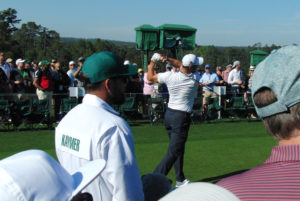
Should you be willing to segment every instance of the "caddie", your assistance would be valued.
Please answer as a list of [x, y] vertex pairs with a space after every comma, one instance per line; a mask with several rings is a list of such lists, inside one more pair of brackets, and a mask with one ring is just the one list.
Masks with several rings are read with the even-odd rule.
[[95, 201], [121, 200], [124, 201], [144, 201], [144, 197], [140, 175], [135, 156], [134, 144], [131, 129], [124, 119], [112, 108], [112, 105], [118, 105], [123, 103], [125, 99], [124, 93], [129, 76], [137, 74], [137, 67], [130, 65], [123, 65], [121, 58], [111, 52], [98, 52], [87, 58], [82, 67], [82, 72], [86, 79], [86, 93], [81, 104], [72, 109], [61, 121], [57, 127], [55, 133], [55, 139], [56, 153], [59, 161], [67, 171], [72, 172], [90, 161], [98, 159], [105, 159], [106, 165], [100, 176], [87, 187], [85, 191], [91, 193]]
[[[195, 71], [197, 66], [201, 65], [204, 59], [193, 54], [188, 54], [183, 57], [182, 62], [172, 58], [165, 57], [157, 53], [155, 53], [151, 59], [151, 61], [148, 67], [148, 80], [155, 82], [164, 83], [167, 85], [169, 92], [169, 98], [168, 107], [165, 114], [165, 126], [170, 140], [167, 153], [155, 169], [153, 172], [167, 175], [173, 165], [174, 165], [176, 174], [176, 187], [183, 186], [191, 182], [185, 177], [183, 170], [184, 152], [190, 124], [190, 116], [199, 84], [200, 78], [200, 74]], [[154, 74], [154, 69], [156, 61], [170, 62], [172, 66], [180, 68], [178, 72], [169, 71], [162, 73]]]

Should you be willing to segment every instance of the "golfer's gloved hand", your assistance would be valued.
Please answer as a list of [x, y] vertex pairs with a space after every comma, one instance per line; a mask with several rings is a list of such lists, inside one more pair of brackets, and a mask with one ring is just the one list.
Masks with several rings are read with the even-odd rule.
[[151, 59], [151, 61], [155, 62], [160, 61], [161, 57], [162, 56], [158, 53], [154, 53]]

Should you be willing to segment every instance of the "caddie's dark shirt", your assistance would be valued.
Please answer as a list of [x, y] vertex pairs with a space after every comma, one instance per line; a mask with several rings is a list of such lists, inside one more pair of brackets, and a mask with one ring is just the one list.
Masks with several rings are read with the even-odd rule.
[[8, 91], [8, 85], [9, 83], [6, 75], [3, 69], [1, 67], [0, 70], [0, 93], [7, 93]]
[[[16, 93], [24, 93], [25, 91], [24, 81], [23, 77], [23, 73], [19, 69], [15, 68], [11, 71], [10, 76], [10, 80], [13, 86], [13, 92]], [[18, 84], [14, 83], [15, 81], [19, 81], [20, 83]]]

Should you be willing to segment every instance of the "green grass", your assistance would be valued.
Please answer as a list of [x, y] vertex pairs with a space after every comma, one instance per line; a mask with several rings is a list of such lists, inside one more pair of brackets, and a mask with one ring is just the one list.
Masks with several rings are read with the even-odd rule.
[[[191, 125], [188, 140], [186, 146], [184, 169], [186, 177], [193, 181], [201, 181], [199, 180], [213, 181], [212, 177], [221, 176], [225, 174], [254, 167], [264, 162], [269, 155], [272, 146], [276, 145], [276, 141], [267, 134], [261, 122], [219, 122], [217, 123]], [[140, 124], [132, 127], [134, 138], [136, 155], [141, 174], [152, 172], [167, 151], [168, 143], [168, 138], [165, 129], [163, 125], [158, 125]], [[46, 151], [55, 158], [54, 139], [54, 130], [39, 130], [35, 131], [0, 132], [0, 159], [21, 151], [29, 149], [40, 149]], [[170, 179], [174, 180], [174, 169], [169, 174]]]

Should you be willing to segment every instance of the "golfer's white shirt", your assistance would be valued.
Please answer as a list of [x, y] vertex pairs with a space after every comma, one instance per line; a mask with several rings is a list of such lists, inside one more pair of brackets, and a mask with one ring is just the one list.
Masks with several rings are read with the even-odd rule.
[[186, 112], [191, 112], [194, 103], [194, 99], [197, 93], [197, 90], [199, 85], [199, 81], [201, 77], [199, 73], [197, 72], [189, 74], [186, 74], [180, 71], [179, 72], [175, 72], [169, 71], [170, 72], [159, 73], [158, 76], [158, 82], [160, 83], [164, 83], [167, 85], [169, 93], [169, 100], [168, 107], [175, 110], [178, 110]]
[[119, 114], [105, 102], [96, 96], [88, 94], [83, 98], [83, 103], [77, 106], [68, 113], [59, 124], [55, 133], [55, 139], [56, 153], [59, 161], [66, 170], [72, 173], [81, 166], [94, 159], [103, 159], [107, 162], [103, 171], [98, 178], [94, 181], [84, 190], [91, 193], [95, 201], [144, 201], [144, 196], [139, 172], [135, 157], [134, 146], [132, 134], [130, 127], [122, 118], [117, 115]]

